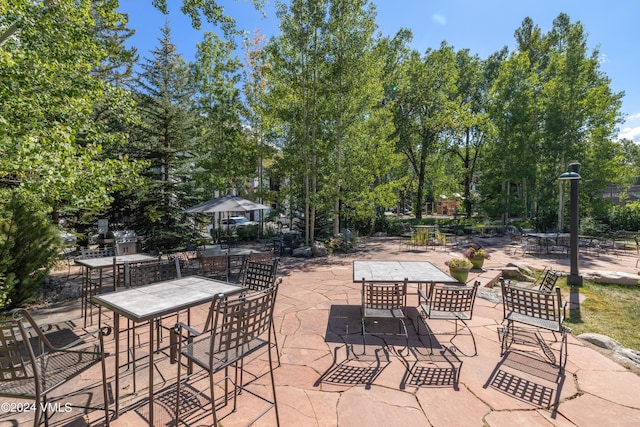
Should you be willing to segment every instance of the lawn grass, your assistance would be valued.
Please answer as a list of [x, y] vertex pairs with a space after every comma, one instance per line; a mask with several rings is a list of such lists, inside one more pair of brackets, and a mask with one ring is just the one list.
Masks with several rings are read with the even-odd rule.
[[563, 296], [569, 301], [571, 292], [579, 292], [583, 299], [579, 309], [568, 310], [567, 317], [565, 324], [572, 329], [574, 335], [585, 333], [597, 333], [613, 338], [624, 346], [636, 350], [640, 350], [640, 286], [625, 286], [597, 283], [585, 281], [583, 286], [572, 288], [566, 284], [566, 278], [559, 278], [557, 285], [561, 287]]

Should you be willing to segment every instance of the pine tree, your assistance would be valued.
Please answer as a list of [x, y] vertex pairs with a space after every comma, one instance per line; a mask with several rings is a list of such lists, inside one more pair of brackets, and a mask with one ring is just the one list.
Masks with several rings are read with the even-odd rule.
[[137, 79], [137, 94], [139, 109], [142, 119], [142, 125], [134, 139], [134, 149], [130, 154], [149, 163], [145, 173], [148, 183], [138, 194], [137, 219], [137, 227], [146, 237], [145, 244], [147, 250], [166, 250], [174, 248], [196, 236], [183, 211], [192, 202], [185, 196], [191, 193], [192, 184], [191, 177], [193, 157], [194, 123], [193, 104], [194, 90], [189, 68], [171, 42], [169, 24], [164, 25], [159, 47], [152, 52], [153, 58], [146, 60], [141, 66], [142, 70]]

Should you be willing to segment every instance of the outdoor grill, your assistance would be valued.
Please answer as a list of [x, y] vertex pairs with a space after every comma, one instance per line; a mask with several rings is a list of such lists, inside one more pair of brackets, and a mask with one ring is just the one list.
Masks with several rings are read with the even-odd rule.
[[137, 234], [132, 230], [124, 230], [122, 231], [113, 231], [113, 236], [115, 240], [115, 243], [133, 243], [137, 242]]
[[136, 253], [137, 251], [137, 245], [138, 237], [135, 231], [131, 230], [122, 230], [120, 231], [113, 231], [113, 237], [117, 248], [120, 255]]

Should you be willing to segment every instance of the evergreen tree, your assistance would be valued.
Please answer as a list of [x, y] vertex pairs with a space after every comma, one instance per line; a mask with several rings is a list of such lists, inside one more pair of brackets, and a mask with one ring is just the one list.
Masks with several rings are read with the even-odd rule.
[[171, 42], [169, 25], [165, 24], [162, 30], [162, 36], [159, 40], [160, 46], [152, 52], [153, 58], [146, 60], [138, 77], [137, 93], [139, 109], [142, 119], [142, 126], [135, 136], [133, 156], [148, 163], [145, 175], [148, 181], [138, 194], [137, 219], [137, 228], [148, 238], [144, 241], [148, 250], [163, 250], [175, 248], [182, 243], [195, 238], [193, 229], [183, 211], [192, 201], [185, 196], [191, 193], [191, 174], [193, 170], [194, 116], [193, 100], [194, 90], [189, 68]]

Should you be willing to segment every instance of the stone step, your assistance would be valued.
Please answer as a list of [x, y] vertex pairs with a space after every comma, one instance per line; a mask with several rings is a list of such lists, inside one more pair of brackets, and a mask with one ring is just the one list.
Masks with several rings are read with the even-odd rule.
[[476, 281], [480, 281], [480, 287], [491, 287], [495, 286], [499, 284], [499, 280], [502, 275], [502, 272], [498, 270], [485, 270], [479, 271], [476, 275], [476, 272], [472, 270], [466, 283], [473, 283]]

